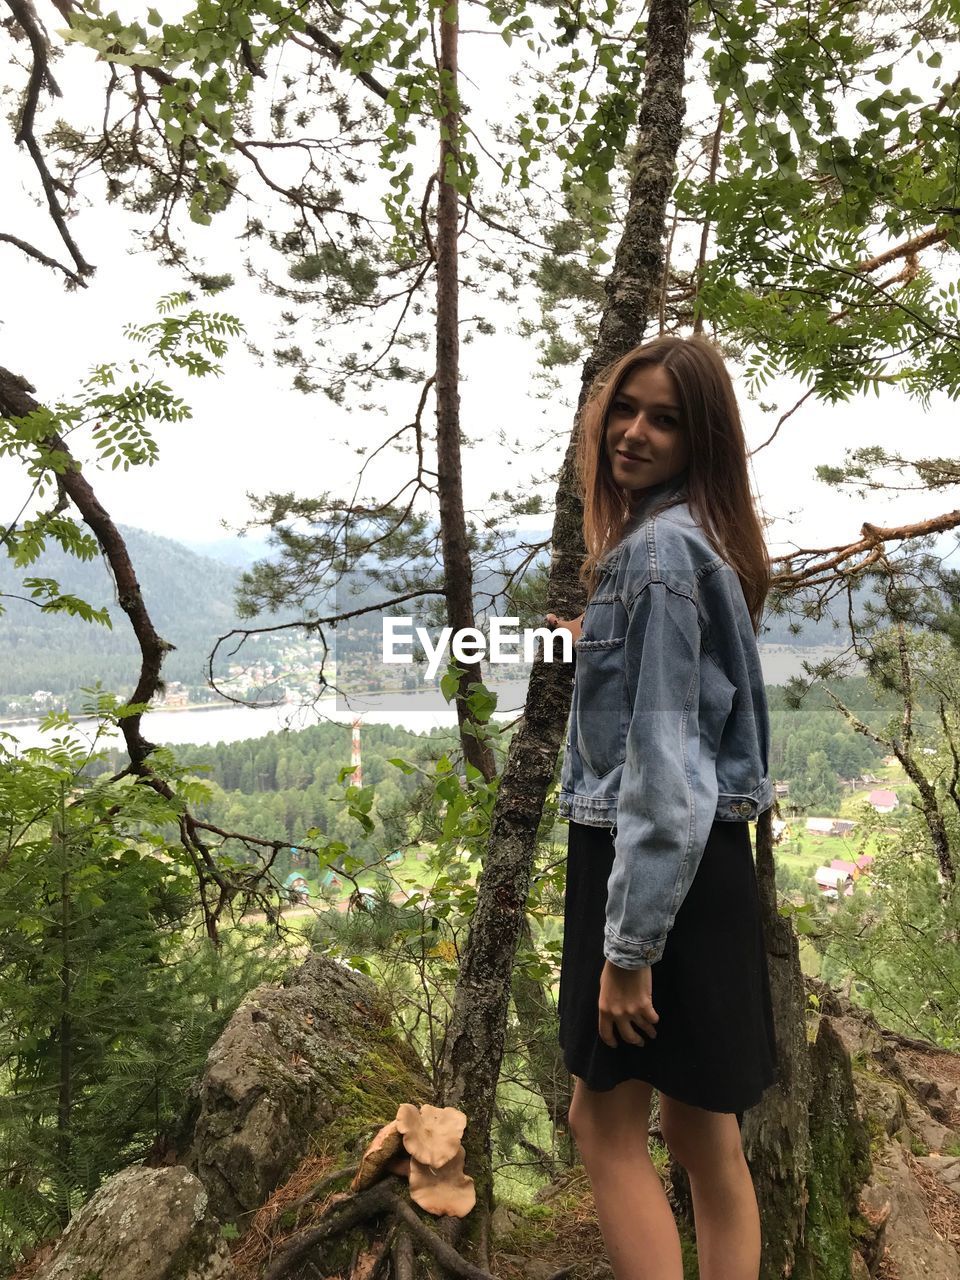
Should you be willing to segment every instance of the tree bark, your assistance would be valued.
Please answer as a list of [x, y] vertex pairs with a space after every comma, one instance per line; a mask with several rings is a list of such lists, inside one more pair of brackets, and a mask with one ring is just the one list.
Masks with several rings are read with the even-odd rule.
[[[445, 107], [441, 123], [436, 242], [437, 310], [435, 391], [437, 402], [437, 488], [448, 625], [455, 631], [474, 627], [473, 576], [467, 540], [462, 485], [459, 380], [458, 192], [456, 184], [459, 162], [457, 143], [459, 129], [458, 74], [458, 20], [455, 3], [446, 9], [441, 24], [441, 91]], [[464, 756], [489, 782], [496, 774], [491, 748], [470, 731], [473, 720], [466, 699], [468, 684], [479, 678], [475, 667], [461, 677], [456, 706]]]
[[[523, 720], [512, 741], [491, 823], [491, 832], [470, 933], [457, 985], [441, 1071], [442, 1102], [463, 1108], [469, 1119], [465, 1137], [468, 1167], [477, 1184], [478, 1210], [489, 1212], [492, 1201], [490, 1133], [504, 1041], [514, 955], [522, 931], [538, 827], [546, 793], [553, 779], [570, 701], [573, 674], [570, 665], [536, 663], [532, 671]], [[595, 346], [584, 366], [580, 402], [582, 406], [595, 374], [642, 339], [661, 284], [663, 228], [682, 133], [684, 70], [688, 15], [688, 0], [652, 0], [646, 30], [646, 71], [629, 203], [623, 234], [606, 287], [606, 303]], [[573, 617], [583, 609], [583, 595], [577, 574], [584, 554], [581, 503], [576, 489], [574, 469], [577, 429], [575, 424], [560, 473], [553, 530], [553, 552], [548, 591], [549, 600], [560, 616]]]
[[810, 1104], [812, 1076], [805, 1029], [805, 993], [797, 938], [790, 923], [777, 909], [771, 811], [758, 820], [756, 844], [757, 876], [769, 971], [779, 1066], [779, 1083], [767, 1090], [760, 1105], [745, 1113], [742, 1129], [744, 1150], [753, 1175], [760, 1213], [763, 1248], [761, 1278], [767, 1280], [791, 1274], [796, 1260], [798, 1243], [804, 1238], [805, 1193], [810, 1151]]

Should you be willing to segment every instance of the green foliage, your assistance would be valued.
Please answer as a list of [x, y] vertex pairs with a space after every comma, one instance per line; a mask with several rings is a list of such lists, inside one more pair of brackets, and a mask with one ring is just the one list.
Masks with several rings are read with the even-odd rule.
[[207, 1049], [251, 983], [279, 972], [284, 958], [275, 943], [237, 932], [216, 952], [199, 929], [196, 881], [181, 852], [158, 834], [175, 825], [181, 804], [131, 779], [89, 778], [90, 747], [67, 731], [51, 747], [15, 754], [0, 744], [0, 1185], [0, 1265], [65, 1223], [105, 1177], [144, 1154], [180, 1116], [189, 1084], [201, 1068]]
[[852, 977], [851, 993], [858, 1001], [875, 1012], [880, 1021], [901, 1033], [930, 1039], [948, 1049], [960, 1047], [960, 895], [955, 884], [941, 882], [923, 826], [915, 817], [906, 830], [881, 839], [881, 853], [872, 869], [869, 893], [858, 889], [851, 898], [841, 899], [817, 944], [823, 955], [821, 977], [830, 982]]
[[791, 806], [806, 812], [828, 815], [833, 812], [839, 803], [841, 793], [836, 772], [832, 766], [826, 752], [821, 750], [809, 754], [800, 770], [791, 775], [791, 787], [790, 798]]
[[[874, 742], [859, 734], [842, 719], [828, 699], [815, 689], [805, 696], [799, 707], [790, 705], [789, 696], [782, 688], [770, 689], [771, 746], [770, 767], [775, 777], [791, 781], [791, 802], [819, 807], [820, 799], [798, 801], [792, 784], [798, 780], [811, 791], [821, 784], [827, 793], [822, 799], [830, 809], [839, 799], [838, 778], [854, 778], [876, 766], [884, 751]], [[835, 682], [835, 686], [848, 706], [855, 707], [868, 723], [879, 730], [893, 707], [878, 700], [862, 677]]]
[[[77, 736], [66, 713], [50, 713], [45, 722], [49, 745], [17, 752], [10, 735], [0, 735], [0, 1159], [0, 1266], [63, 1225], [106, 1176], [147, 1153], [181, 1114], [189, 1085], [221, 1027], [250, 984], [280, 972], [282, 949], [277, 942], [241, 933], [215, 941], [200, 899], [196, 864], [176, 837], [185, 807], [206, 801], [209, 787], [186, 772], [167, 751], [154, 750], [146, 778], [121, 769], [105, 773], [100, 741], [106, 729], [145, 709], [97, 686], [89, 691], [89, 712], [96, 717], [90, 743]], [[88, 425], [95, 459], [125, 468], [154, 461], [158, 453], [150, 423], [183, 421], [190, 411], [168, 386], [131, 360], [132, 381], [123, 387], [116, 363], [98, 366], [73, 401], [0, 422], [0, 454], [17, 461], [28, 481], [28, 500], [3, 537], [9, 562], [19, 572], [42, 561], [49, 544], [65, 561], [93, 562], [98, 543], [68, 516], [62, 478], [73, 463], [62, 442]], [[192, 309], [180, 315], [187, 296], [175, 294], [160, 303], [161, 320], [128, 331], [129, 338], [148, 347], [148, 359], [197, 376], [216, 372], [228, 337], [240, 332], [236, 320]], [[108, 613], [59, 588], [57, 579], [34, 572], [22, 582], [39, 614], [110, 623]], [[260, 870], [244, 879], [226, 853], [219, 853], [219, 870], [235, 893], [253, 883]], [[50, 510], [22, 517], [51, 490], [58, 498]]]
[[[313, 945], [333, 951], [374, 976], [432, 1072], [437, 1073], [456, 977], [477, 899], [477, 878], [487, 843], [498, 782], [487, 783], [473, 766], [458, 766], [454, 753], [427, 739], [428, 755], [393, 757], [390, 762], [405, 783], [416, 779], [416, 790], [406, 799], [403, 847], [407, 852], [407, 863], [395, 870], [388, 860], [392, 850], [369, 835], [362, 810], [351, 815], [365, 842], [365, 854], [352, 860], [341, 856], [334, 865], [355, 876], [362, 868], [376, 875], [367, 893], [353, 896], [348, 913], [330, 909], [320, 915], [310, 935]], [[534, 935], [534, 947], [518, 954], [517, 965], [552, 986], [559, 968], [558, 914], [562, 912], [562, 887], [557, 888], [558, 868], [550, 841], [557, 806], [551, 796], [543, 819], [537, 866], [527, 908]], [[497, 754], [506, 747], [494, 727], [488, 729]], [[348, 814], [355, 805], [346, 788]], [[384, 783], [371, 788], [379, 799]], [[347, 839], [350, 849], [357, 849], [356, 841]]]
[[[960, 395], [955, 295], [914, 264], [886, 291], [859, 265], [872, 257], [869, 238], [874, 231], [896, 241], [936, 224], [946, 245], [960, 246], [956, 166], [956, 120], [951, 110], [943, 111], [940, 77], [933, 77], [927, 97], [905, 87], [892, 90], [891, 52], [897, 62], [912, 55], [935, 70], [939, 55], [929, 45], [951, 39], [949, 22], [928, 11], [912, 34], [873, 28], [868, 37], [856, 11], [823, 3], [816, 14], [740, 0], [728, 11], [715, 11], [704, 61], [716, 102], [726, 106], [721, 174], [709, 185], [685, 177], [676, 190], [680, 212], [710, 220], [716, 239], [715, 257], [703, 270], [696, 310], [754, 349], [747, 357], [748, 383], [757, 394], [776, 373], [789, 373], [815, 386], [818, 396], [834, 403], [885, 385], [897, 385], [926, 402], [932, 388]], [[881, 92], [859, 91], [856, 120], [837, 125], [836, 96], [872, 74]]]

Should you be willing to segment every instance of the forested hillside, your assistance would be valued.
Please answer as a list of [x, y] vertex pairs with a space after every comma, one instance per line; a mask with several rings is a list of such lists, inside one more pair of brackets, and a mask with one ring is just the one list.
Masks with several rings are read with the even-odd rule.
[[[81, 690], [98, 682], [123, 694], [133, 687], [138, 650], [135, 639], [123, 622], [111, 576], [102, 556], [83, 562], [51, 542], [31, 568], [31, 576], [56, 579], [63, 591], [109, 611], [114, 627], [90, 625], [78, 617], [44, 611], [16, 594], [5, 597], [0, 634], [0, 716], [42, 713], [64, 702], [69, 710], [79, 711], [86, 700]], [[244, 623], [235, 612], [235, 594], [242, 572], [218, 558], [199, 554], [178, 541], [136, 529], [121, 527], [134, 556], [142, 589], [162, 637], [176, 646], [164, 663], [165, 680], [186, 685], [192, 703], [215, 698], [206, 681], [206, 661], [217, 637]], [[761, 640], [803, 648], [836, 643], [838, 632], [829, 616], [819, 620], [767, 616]], [[341, 637], [347, 651], [379, 652], [379, 614], [345, 628]], [[244, 663], [279, 660], [295, 634], [251, 638], [243, 654]], [[484, 589], [493, 592], [503, 589], [503, 574], [487, 574], [483, 580]], [[228, 557], [240, 563], [240, 544], [227, 547]], [[56, 696], [51, 699], [33, 699], [39, 690]], [[223, 675], [227, 658], [218, 661], [217, 672]]]
[[[351, 763], [351, 725], [324, 722], [298, 732], [270, 733], [261, 738], [199, 746], [178, 746], [176, 755], [184, 768], [210, 784], [210, 797], [198, 805], [198, 815], [222, 828], [254, 832], [285, 843], [273, 866], [281, 880], [294, 867], [303, 869], [312, 884], [317, 885], [316, 859], [294, 853], [308, 831], [315, 830], [322, 839], [344, 841], [354, 857], [373, 861], [384, 846], [402, 846], [407, 840], [415, 794], [421, 782], [416, 773], [406, 772], [389, 762], [398, 758], [423, 766], [455, 748], [456, 736], [450, 729], [419, 734], [388, 725], [366, 724], [362, 730], [362, 783], [374, 791], [370, 832], [364, 833], [345, 803], [345, 782], [339, 776]], [[122, 753], [115, 751], [90, 771], [93, 776], [122, 767]]]
[[[176, 747], [181, 766], [210, 784], [210, 797], [197, 807], [201, 817], [227, 830], [247, 830], [286, 843], [274, 866], [283, 875], [296, 866], [303, 869], [311, 883], [318, 883], [310, 860], [292, 852], [314, 828], [326, 839], [345, 841], [355, 857], [376, 859], [378, 849], [406, 844], [419, 779], [390, 763], [398, 758], [421, 765], [457, 748], [453, 729], [436, 729], [423, 735], [398, 727], [365, 722], [361, 730], [363, 785], [372, 789], [371, 830], [364, 834], [348, 811], [340, 775], [351, 763], [351, 725], [325, 722], [300, 731], [275, 732], [238, 742]], [[768, 688], [771, 711], [771, 771], [790, 788], [781, 805], [795, 813], [831, 813], [838, 810], [850, 780], [877, 768], [885, 752], [877, 743], [853, 730], [819, 692], [812, 692], [799, 708], [791, 706], [783, 689]], [[856, 707], [866, 723], [880, 730], [891, 709], [863, 679], [851, 679], [838, 686], [850, 705]], [[123, 768], [123, 754], [114, 750], [91, 773]], [[501, 745], [508, 743], [511, 731], [506, 730]]]
[[[30, 569], [30, 576], [56, 579], [63, 591], [77, 596], [97, 608], [107, 607], [114, 627], [91, 625], [78, 617], [46, 612], [26, 600], [6, 597], [3, 601], [5, 611], [0, 620], [0, 714], [34, 711], [32, 695], [41, 689], [66, 698], [69, 708], [78, 710], [83, 700], [80, 690], [97, 682], [122, 694], [133, 688], [138, 667], [139, 648], [117, 603], [115, 586], [102, 556], [83, 562], [51, 542]], [[234, 592], [240, 572], [214, 559], [196, 554], [177, 541], [133, 528], [122, 528], [136, 563], [140, 584], [161, 635], [176, 647], [164, 663], [165, 680], [183, 682], [198, 698], [206, 683], [205, 663], [217, 637], [241, 623], [234, 610]], [[265, 637], [246, 652], [267, 658], [278, 651], [279, 643]]]

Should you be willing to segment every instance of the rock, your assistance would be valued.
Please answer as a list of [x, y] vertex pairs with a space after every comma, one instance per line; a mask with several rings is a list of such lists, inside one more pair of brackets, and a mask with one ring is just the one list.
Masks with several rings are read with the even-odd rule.
[[937, 1084], [927, 1076], [921, 1075], [913, 1066], [906, 1066], [904, 1070], [904, 1076], [918, 1103], [930, 1110], [930, 1102], [936, 1103], [939, 1099], [939, 1089]]
[[[518, 1270], [525, 1280], [549, 1280], [549, 1277], [556, 1273], [556, 1266], [542, 1259], [531, 1258], [524, 1255], [501, 1253], [498, 1257], [498, 1261]], [[612, 1273], [606, 1272], [601, 1274], [609, 1275]]]
[[959, 1086], [921, 1074], [913, 1065], [907, 1065], [904, 1069], [904, 1075], [910, 1088], [919, 1104], [944, 1126], [949, 1125], [957, 1107]]
[[853, 1073], [853, 1077], [859, 1114], [862, 1121], [871, 1129], [878, 1125], [887, 1136], [892, 1136], [903, 1128], [907, 1121], [906, 1109], [902, 1093], [894, 1084], [872, 1073], [857, 1069]]
[[218, 1221], [210, 1212], [207, 1194], [199, 1180], [182, 1166], [154, 1169], [131, 1165], [106, 1182], [74, 1218], [56, 1244], [52, 1257], [36, 1273], [35, 1280], [231, 1280], [236, 1275]]
[[516, 1226], [516, 1219], [504, 1205], [497, 1205], [491, 1216], [491, 1232], [494, 1240], [507, 1238], [512, 1233]]
[[807, 1175], [808, 1202], [806, 1208], [805, 1236], [798, 1274], [822, 1276], [847, 1273], [852, 1251], [851, 1220], [858, 1208], [858, 1191], [871, 1168], [868, 1133], [858, 1115], [850, 1058], [831, 1018], [821, 1016], [815, 1040], [808, 1051], [813, 1081], [809, 1109], [810, 1160]]
[[206, 1186], [212, 1208], [224, 1222], [259, 1207], [309, 1150], [330, 1152], [343, 1162], [358, 1158], [364, 1145], [382, 1125], [394, 1118], [400, 1102], [429, 1102], [431, 1089], [415, 1054], [394, 1027], [387, 1002], [369, 979], [326, 957], [312, 954], [283, 987], [260, 986], [247, 996], [210, 1052], [191, 1115], [192, 1139], [184, 1161]]
[[850, 1276], [850, 1280], [870, 1280], [870, 1272], [867, 1264], [859, 1252], [854, 1251], [851, 1258]]
[[931, 1155], [920, 1158], [918, 1162], [927, 1167], [953, 1191], [960, 1197], [960, 1157], [956, 1156]]
[[545, 1260], [527, 1258], [525, 1266], [525, 1280], [550, 1280], [550, 1277], [555, 1273], [556, 1269], [554, 1264]]
[[893, 1265], [900, 1280], [960, 1280], [960, 1259], [955, 1249], [938, 1235], [926, 1217], [922, 1195], [897, 1143], [887, 1141], [880, 1156], [875, 1160], [873, 1176], [862, 1191], [862, 1200], [868, 1210], [880, 1214], [888, 1203], [891, 1210], [886, 1223], [884, 1239]]
[[939, 1152], [956, 1139], [956, 1134], [931, 1116], [925, 1109], [917, 1104], [909, 1097], [906, 1101], [906, 1124], [911, 1134], [930, 1152]]
[[832, 1020], [834, 1027], [852, 1059], [870, 1060], [882, 1047], [882, 1037], [877, 1029], [864, 1018], [846, 1013], [841, 1016], [834, 1016]]

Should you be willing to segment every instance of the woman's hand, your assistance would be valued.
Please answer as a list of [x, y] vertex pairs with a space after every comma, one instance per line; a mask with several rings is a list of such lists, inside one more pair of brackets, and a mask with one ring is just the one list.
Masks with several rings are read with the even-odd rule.
[[576, 618], [569, 621], [562, 621], [553, 613], [548, 613], [545, 618], [546, 624], [554, 629], [563, 629], [570, 632], [574, 643], [577, 641], [581, 633], [583, 613]]
[[614, 1027], [623, 1041], [642, 1046], [644, 1042], [635, 1030], [634, 1023], [651, 1039], [656, 1039], [655, 1025], [660, 1019], [652, 1004], [652, 972], [650, 966], [634, 969], [623, 969], [606, 960], [601, 976], [599, 1002], [599, 1034], [604, 1043], [614, 1048], [618, 1047]]

